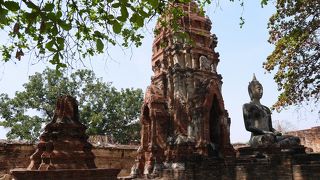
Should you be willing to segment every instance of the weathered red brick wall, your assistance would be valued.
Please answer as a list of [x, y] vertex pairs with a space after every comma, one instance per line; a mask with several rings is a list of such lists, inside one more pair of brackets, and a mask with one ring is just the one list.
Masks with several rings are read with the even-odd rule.
[[96, 166], [99, 168], [115, 168], [122, 169], [120, 173], [119, 172], [119, 176], [127, 176], [130, 174], [131, 168], [133, 165], [137, 155], [137, 146], [123, 145], [103, 147], [94, 147], [92, 150], [96, 157], [95, 160]]
[[[233, 179], [238, 180], [261, 179], [291, 179], [295, 180], [316, 179], [320, 176], [320, 154], [303, 154], [292, 156], [288, 155], [268, 157], [268, 158], [241, 157], [228, 159], [192, 159], [186, 166], [187, 171], [182, 172], [178, 170], [174, 171], [164, 171], [164, 178], [171, 178], [175, 179], [185, 177], [184, 179]], [[119, 168], [123, 169], [120, 174], [120, 176], [128, 175], [136, 157], [137, 146], [115, 145], [109, 145], [105, 147], [102, 146], [93, 148], [93, 152], [96, 156], [95, 161], [98, 167], [103, 168]], [[29, 157], [34, 151], [35, 149], [33, 144], [20, 143], [10, 143], [0, 142], [0, 179], [3, 174], [9, 173], [9, 170], [17, 167], [26, 168], [30, 161]]]
[[[135, 158], [136, 158], [137, 154], [136, 152], [138, 147], [134, 145], [122, 145], [100, 144], [99, 146], [95, 146], [92, 150], [96, 157], [95, 162], [98, 168], [118, 168], [123, 169], [118, 176], [125, 176], [130, 174], [131, 167], [133, 166]], [[33, 144], [12, 142], [0, 141], [0, 178], [5, 174], [9, 173], [10, 169], [17, 168], [25, 168], [29, 165], [30, 161], [29, 157], [34, 153], [35, 149], [35, 145]]]
[[26, 168], [30, 162], [29, 156], [35, 151], [34, 145], [33, 144], [23, 143], [9, 143], [2, 141], [0, 143], [0, 177], [4, 174], [10, 173], [9, 172], [9, 170], [13, 168]]
[[[243, 180], [256, 179], [277, 179], [277, 178], [298, 180], [309, 179], [317, 179], [320, 175], [320, 154], [301, 154], [303, 155], [287, 156], [276, 156], [265, 158], [242, 157], [227, 159], [215, 159], [203, 160], [195, 159], [191, 161], [186, 165], [189, 170], [184, 172], [177, 170], [174, 171], [168, 170], [163, 173], [164, 177], [171, 178], [185, 177], [185, 179], [191, 178], [198, 179], [232, 179]], [[111, 144], [107, 141], [102, 143], [100, 139], [99, 142], [91, 141], [94, 146], [92, 151], [96, 156], [95, 163], [100, 168], [121, 168], [122, 170], [119, 176], [125, 176], [129, 174], [137, 154], [136, 151], [138, 146], [130, 145], [117, 145]], [[34, 145], [26, 143], [2, 142], [0, 140], [0, 179], [3, 174], [9, 173], [9, 170], [15, 168], [26, 168], [30, 161], [29, 157], [35, 150]], [[308, 130], [303, 130], [288, 133], [299, 137], [304, 145], [312, 148], [316, 151], [319, 152], [320, 127], [315, 127]], [[244, 146], [240, 144], [239, 146]]]
[[313, 150], [313, 152], [320, 152], [320, 126], [316, 126], [318, 127], [314, 127], [310, 129], [309, 129], [294, 131], [287, 132], [286, 134], [290, 135], [297, 136], [300, 138], [301, 142], [301, 144], [309, 148], [312, 148]]
[[248, 156], [227, 159], [211, 158], [194, 158], [187, 161], [185, 165], [185, 170], [177, 169], [166, 169], [162, 174], [164, 179], [182, 179], [199, 180], [197, 179], [206, 180], [218, 179], [233, 180], [274, 180], [278, 179], [285, 180], [318, 180], [320, 176], [320, 154], [302, 154], [298, 155], [282, 154], [276, 154], [263, 158], [259, 158]]

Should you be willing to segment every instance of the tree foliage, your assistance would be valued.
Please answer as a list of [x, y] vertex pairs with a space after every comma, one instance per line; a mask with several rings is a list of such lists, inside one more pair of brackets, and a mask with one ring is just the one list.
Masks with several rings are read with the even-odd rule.
[[[0, 45], [2, 60], [7, 62], [15, 58], [19, 60], [26, 54], [35, 54], [38, 60], [48, 61], [56, 66], [57, 70], [72, 65], [74, 61], [81, 60], [97, 54], [103, 53], [108, 50], [109, 45], [119, 45], [123, 47], [140, 46], [143, 36], [140, 30], [154, 17], [163, 14], [171, 16], [174, 20], [170, 23], [164, 22], [162, 26], [169, 26], [178, 31], [180, 26], [176, 22], [183, 14], [180, 8], [167, 8], [168, 4], [175, 2], [189, 3], [193, 0], [104, 0], [94, 0], [90, 1], [82, 0], [42, 0], [38, 1], [26, 0], [0, 0], [0, 33], [8, 35], [9, 41]], [[270, 42], [276, 45], [275, 49], [264, 64], [264, 68], [268, 71], [278, 69], [275, 76], [275, 80], [282, 92], [275, 106], [277, 108], [298, 103], [311, 98], [319, 99], [319, 12], [319, 1], [307, 0], [276, 0], [277, 11], [270, 19], [269, 27], [270, 33]], [[200, 5], [200, 9], [215, 1], [211, 0], [194, 0]], [[260, 0], [261, 5], [265, 6], [271, 0]], [[244, 24], [244, 19], [240, 16], [240, 26]], [[249, 1], [239, 0], [241, 6]], [[228, 0], [233, 2], [236, 0]]]
[[[165, 14], [169, 15], [174, 19], [171, 24], [165, 23], [161, 25], [167, 26], [169, 25], [176, 29], [180, 28], [176, 21], [182, 16], [180, 7], [168, 8], [168, 4], [177, 3], [187, 3], [193, 1], [197, 2], [202, 10], [204, 6], [212, 3], [212, 0], [110, 0], [94, 0], [90, 1], [84, 0], [42, 0], [38, 1], [26, 0], [0, 0], [0, 33], [7, 34], [10, 40], [6, 43], [0, 45], [0, 51], [5, 62], [15, 59], [21, 60], [24, 55], [32, 53], [36, 55], [36, 59], [47, 61], [56, 66], [57, 69], [69, 66], [75, 61], [84, 59], [91, 56], [106, 52], [109, 45], [119, 45], [123, 47], [130, 47], [131, 45], [140, 46], [143, 36], [140, 30], [153, 18], [161, 14]], [[268, 0], [261, 0], [261, 4], [265, 4]]]
[[[4, 61], [12, 60], [12, 55], [15, 51], [15, 58], [20, 60], [25, 53], [35, 53], [38, 59], [48, 60], [52, 64], [56, 65], [56, 68], [67, 67], [71, 62], [104, 52], [109, 44], [114, 45], [118, 44], [124, 47], [128, 47], [132, 44], [140, 47], [143, 36], [139, 30], [145, 25], [146, 21], [157, 15], [165, 12], [166, 5], [177, 0], [144, 0], [140, 1], [134, 0], [94, 0], [90, 1], [84, 0], [43, 0], [39, 1], [25, 0], [18, 1], [8, 0], [0, 0], [0, 29], [9, 35], [10, 39], [9, 43], [1, 45], [0, 49]], [[198, 0], [198, 3], [203, 5], [211, 1], [206, 0]], [[179, 16], [179, 12], [176, 11], [166, 12], [174, 15], [172, 16]], [[179, 0], [179, 2], [189, 2], [192, 0]]]
[[69, 76], [58, 76], [53, 69], [47, 69], [42, 73], [37, 73], [29, 77], [29, 82], [24, 84], [24, 90], [20, 92], [16, 92], [15, 97], [11, 98], [6, 94], [0, 94], [0, 116], [3, 121], [0, 124], [2, 126], [11, 128], [7, 135], [8, 139], [13, 139], [17, 138], [29, 140], [34, 140], [39, 137], [43, 125], [50, 121], [53, 116], [55, 106], [55, 102], [58, 96], [64, 94], [69, 94], [77, 98], [79, 103], [80, 121], [88, 127], [87, 132], [90, 135], [105, 135], [112, 136], [117, 143], [127, 143], [139, 140], [139, 131], [140, 127], [137, 118], [138, 118], [143, 98], [143, 94], [141, 89], [122, 89], [118, 91], [108, 83], [104, 83], [101, 79], [97, 78], [93, 72], [89, 70], [79, 70], [73, 73]]
[[279, 88], [282, 92], [279, 97], [277, 103], [273, 106], [278, 109], [293, 104], [299, 104], [303, 101], [312, 99], [317, 102], [319, 100], [320, 90], [320, 8], [320, 2], [312, 0], [277, 0], [276, 7], [277, 11], [270, 19], [269, 25], [270, 35], [269, 42], [275, 44], [275, 48], [271, 55], [268, 56], [267, 60], [264, 64], [264, 68], [269, 71], [277, 69], [274, 78]]

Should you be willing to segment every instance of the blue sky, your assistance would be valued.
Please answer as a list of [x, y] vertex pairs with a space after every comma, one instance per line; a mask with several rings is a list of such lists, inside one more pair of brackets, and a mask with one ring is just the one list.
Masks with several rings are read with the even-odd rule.
[[[212, 32], [216, 34], [218, 38], [218, 45], [216, 50], [220, 55], [220, 62], [218, 66], [218, 73], [222, 74], [223, 80], [222, 92], [225, 102], [225, 106], [229, 113], [231, 120], [231, 142], [247, 142], [251, 136], [245, 129], [242, 116], [242, 105], [250, 101], [247, 90], [247, 86], [254, 72], [258, 79], [264, 87], [264, 94], [261, 103], [269, 107], [275, 102], [279, 94], [276, 84], [274, 83], [272, 74], [266, 72], [262, 67], [263, 62], [274, 47], [267, 42], [268, 36], [267, 23], [269, 18], [275, 10], [271, 4], [266, 7], [261, 8], [259, 0], [245, 2], [244, 10], [240, 7], [238, 2], [220, 1], [219, 7], [214, 4], [206, 8], [206, 13], [210, 18], [213, 24]], [[117, 89], [129, 87], [142, 88], [144, 91], [151, 81], [151, 50], [153, 38], [152, 30], [154, 26], [154, 22], [150, 22], [144, 31], [145, 38], [141, 47], [124, 50], [118, 47], [110, 47], [108, 51], [110, 55], [102, 55], [94, 57], [87, 63], [86, 67], [93, 70], [98, 77], [102, 77], [104, 81], [112, 82]], [[15, 60], [16, 63], [11, 62], [0, 65], [0, 93], [7, 93], [12, 97], [15, 92], [23, 89], [22, 84], [27, 82], [28, 77], [36, 72], [41, 72], [48, 64], [41, 62], [33, 65], [34, 60], [32, 56], [26, 55], [20, 62]], [[273, 112], [272, 118], [276, 121], [288, 123], [284, 125], [296, 129], [303, 129], [320, 125], [319, 108], [312, 105], [305, 105], [303, 108], [291, 107], [279, 113]], [[245, 24], [242, 30], [239, 26], [241, 13], [245, 20]], [[0, 127], [0, 139], [5, 137], [6, 130]], [[309, 111], [314, 108], [314, 112]]]

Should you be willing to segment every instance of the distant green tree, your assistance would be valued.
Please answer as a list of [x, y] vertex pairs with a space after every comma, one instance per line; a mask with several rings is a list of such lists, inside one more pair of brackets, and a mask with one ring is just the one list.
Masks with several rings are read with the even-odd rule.
[[277, 68], [274, 78], [281, 92], [277, 102], [275, 103], [274, 107], [279, 110], [284, 107], [291, 105], [299, 104], [304, 101], [312, 100], [319, 101], [320, 97], [320, 0], [276, 0], [276, 13], [270, 18], [269, 27], [270, 37], [269, 42], [275, 45], [274, 51], [268, 56], [267, 60], [264, 64], [264, 68], [268, 71], [272, 71]]
[[55, 106], [55, 102], [58, 96], [64, 94], [69, 94], [75, 97], [79, 101], [80, 119], [88, 128], [86, 132], [90, 135], [108, 135], [113, 137], [116, 143], [127, 143], [139, 140], [139, 136], [140, 128], [138, 119], [143, 99], [143, 93], [141, 89], [122, 89], [118, 91], [108, 83], [103, 83], [101, 78], [96, 78], [95, 74], [89, 70], [79, 70], [73, 73], [69, 76], [58, 76], [53, 69], [47, 69], [42, 73], [37, 73], [29, 77], [29, 82], [23, 85], [25, 89], [20, 92], [16, 92], [15, 97], [9, 98], [7, 94], [0, 94], [0, 125], [11, 129], [7, 134], [7, 138], [12, 139], [16, 138], [30, 140], [34, 141], [39, 137], [41, 129], [53, 116]]

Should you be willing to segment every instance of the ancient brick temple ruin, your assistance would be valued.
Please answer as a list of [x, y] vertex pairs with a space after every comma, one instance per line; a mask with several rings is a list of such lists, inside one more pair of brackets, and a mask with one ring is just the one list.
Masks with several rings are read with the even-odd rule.
[[151, 84], [147, 90], [141, 112], [142, 136], [137, 167], [140, 173], [150, 174], [155, 172], [162, 168], [163, 163], [173, 163], [173, 166], [180, 165], [184, 158], [196, 154], [204, 156], [224, 157], [229, 156], [234, 156], [234, 150], [230, 143], [230, 121], [227, 110], [225, 109], [221, 91], [222, 79], [221, 75], [217, 73], [217, 67], [219, 60], [219, 54], [214, 50], [217, 44], [217, 39], [215, 35], [210, 32], [212, 23], [208, 17], [203, 16], [198, 8], [197, 4], [192, 2], [187, 4], [179, 3], [172, 4], [182, 8], [186, 14], [178, 23], [182, 28], [181, 30], [187, 33], [192, 42], [187, 42], [180, 36], [179, 32], [174, 33], [170, 28], [161, 27], [158, 23], [156, 28], [159, 33], [155, 38], [153, 43], [152, 68], [154, 74], [151, 79]]
[[52, 121], [47, 124], [44, 129], [44, 133], [40, 137], [40, 141], [34, 154], [30, 157], [31, 161], [27, 169], [18, 169], [10, 170], [15, 179], [21, 179], [25, 180], [32, 179], [109, 179], [116, 179], [120, 169], [97, 169], [94, 160], [95, 156], [92, 152], [92, 145], [87, 142], [88, 137], [85, 133], [86, 127], [80, 122], [78, 109], [78, 105], [76, 99], [70, 96], [63, 96], [58, 98], [54, 115]]
[[66, 96], [58, 99], [56, 108], [54, 116], [52, 121], [47, 124], [44, 129], [44, 133], [42, 133], [40, 137], [40, 141], [37, 146], [36, 152], [30, 157], [31, 161], [28, 167], [28, 170], [32, 170], [67, 169], [89, 169], [96, 168], [94, 161], [94, 154], [91, 152], [92, 146], [91, 144], [87, 142], [88, 137], [85, 133], [86, 128], [79, 120], [79, 114], [77, 106], [76, 100], [70, 96]]
[[215, 35], [210, 32], [212, 23], [209, 18], [203, 15], [194, 1], [187, 3], [181, 3], [175, 2], [169, 5], [169, 8], [173, 6], [182, 8], [185, 15], [177, 22], [181, 30], [187, 34], [191, 41], [186, 41], [179, 32], [174, 31], [168, 26], [164, 27], [160, 25], [162, 20], [173, 21], [169, 14], [162, 16], [156, 27], [157, 34], [153, 43], [152, 68], [154, 74], [151, 79], [151, 84], [147, 89], [141, 112], [140, 120], [142, 125], [141, 136], [141, 142], [136, 161], [132, 169], [131, 178], [191, 179], [297, 179], [311, 179], [320, 176], [320, 154], [306, 154], [303, 145], [297, 152], [277, 147], [265, 147], [261, 148], [247, 147], [240, 149], [236, 152], [230, 144], [230, 121], [227, 110], [225, 108], [221, 92], [222, 78], [217, 72], [217, 67], [219, 60], [219, 55], [215, 50], [217, 39]]

